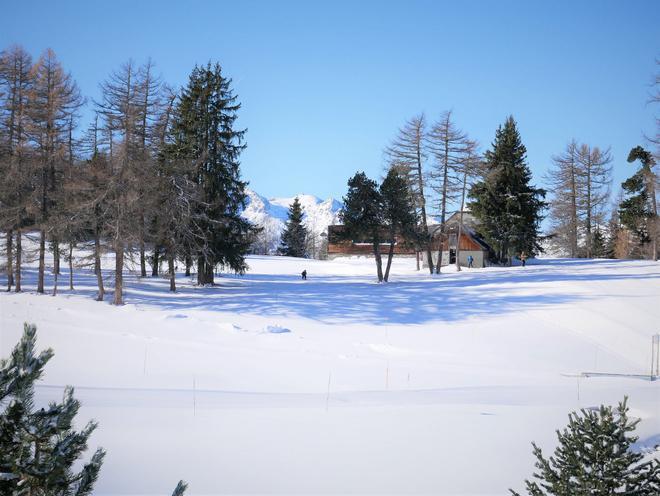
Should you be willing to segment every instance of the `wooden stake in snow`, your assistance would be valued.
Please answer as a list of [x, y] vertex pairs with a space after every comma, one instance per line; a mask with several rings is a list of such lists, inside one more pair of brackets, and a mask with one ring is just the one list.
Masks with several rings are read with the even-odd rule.
[[196, 383], [195, 376], [193, 376], [193, 413], [195, 417], [196, 415]]
[[331, 384], [331, 371], [329, 372], [327, 388], [326, 403], [326, 412], [328, 411], [329, 405], [330, 388]]
[[146, 374], [147, 356], [148, 344], [145, 344], [144, 358], [143, 365], [143, 375], [147, 375]]
[[388, 390], [389, 388], [389, 359], [386, 363], [386, 367], [385, 384], [385, 389]]
[[660, 378], [660, 334], [655, 334], [657, 335], [652, 336], [652, 342], [651, 365], [651, 376], [652, 380], [655, 378]]

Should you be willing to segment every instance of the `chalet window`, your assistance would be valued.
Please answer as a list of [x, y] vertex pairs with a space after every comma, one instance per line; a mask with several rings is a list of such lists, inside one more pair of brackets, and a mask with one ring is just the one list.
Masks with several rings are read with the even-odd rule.
[[449, 246], [452, 247], [456, 247], [457, 243], [457, 234], [453, 233], [449, 234]]

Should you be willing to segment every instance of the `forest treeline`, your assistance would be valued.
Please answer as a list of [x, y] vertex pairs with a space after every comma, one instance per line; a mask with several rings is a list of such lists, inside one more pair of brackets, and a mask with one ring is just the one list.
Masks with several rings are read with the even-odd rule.
[[[104, 253], [115, 254], [113, 303], [122, 304], [124, 264], [130, 258], [143, 276], [158, 276], [162, 264], [166, 266], [172, 292], [176, 289], [175, 271], [178, 263], [201, 284], [211, 284], [219, 267], [239, 273], [246, 271], [245, 256], [258, 239], [259, 229], [240, 216], [246, 201], [245, 183], [240, 176], [240, 156], [245, 147], [245, 131], [235, 126], [240, 106], [229, 79], [216, 62], [194, 67], [184, 88], [176, 90], [160, 79], [151, 60], [139, 65], [130, 60], [101, 80], [98, 99], [86, 100], [53, 51], [47, 49], [36, 60], [21, 46], [11, 46], [0, 53], [0, 229], [5, 239], [4, 267], [9, 290], [21, 291], [21, 269], [25, 262], [22, 232], [38, 233], [37, 292], [45, 292], [46, 257], [52, 257], [56, 294], [61, 263], [69, 263], [69, 287], [73, 286], [74, 248], [83, 244], [90, 256], [74, 264], [94, 269], [100, 301], [106, 293], [101, 261]], [[534, 184], [517, 124], [511, 116], [497, 130], [491, 148], [482, 153], [478, 143], [457, 126], [450, 110], [431, 123], [423, 113], [408, 119], [385, 150], [386, 174], [396, 171], [381, 187], [358, 174], [350, 180], [346, 206], [365, 208], [361, 195], [379, 203], [361, 222], [413, 234], [431, 273], [439, 273], [442, 263], [441, 240], [447, 236], [446, 221], [452, 213], [469, 209], [480, 224], [481, 233], [493, 250], [491, 262], [508, 264], [523, 252], [530, 257], [545, 247], [570, 257], [658, 258], [657, 164], [660, 147], [660, 118], [654, 135], [630, 151], [628, 160], [635, 168], [620, 189], [612, 186], [612, 156], [609, 148], [572, 140], [554, 156], [544, 180], [548, 191]], [[301, 227], [303, 211], [291, 211], [280, 253], [309, 253]], [[382, 236], [373, 225], [360, 227], [356, 216], [347, 234]], [[398, 178], [406, 182], [407, 196], [384, 197], [399, 190]], [[660, 83], [657, 77], [649, 100], [660, 103]], [[541, 233], [541, 222], [547, 212], [550, 232]], [[92, 122], [81, 130], [83, 109]], [[379, 269], [379, 279], [387, 279], [387, 270]], [[343, 219], [352, 217], [345, 207]], [[432, 214], [438, 223], [428, 225]]]
[[[446, 221], [452, 213], [469, 210], [479, 223], [479, 233], [492, 248], [491, 263], [510, 265], [513, 258], [531, 256], [548, 250], [559, 256], [594, 258], [639, 258], [658, 259], [660, 227], [657, 204], [658, 180], [657, 163], [660, 157], [660, 118], [656, 119], [655, 135], [645, 138], [646, 148], [637, 145], [629, 151], [626, 162], [617, 165], [632, 168], [632, 175], [617, 188], [612, 182], [613, 159], [610, 148], [569, 140], [564, 150], [551, 157], [551, 164], [544, 178], [547, 188], [536, 187], [526, 157], [527, 151], [512, 115], [497, 129], [491, 147], [482, 153], [477, 142], [457, 126], [451, 111], [444, 111], [433, 123], [422, 113], [408, 119], [385, 150], [386, 175], [396, 172], [406, 183], [410, 198], [410, 207], [403, 201], [398, 208], [399, 213], [410, 210], [409, 225], [395, 228], [416, 243], [431, 273], [441, 273], [443, 251], [441, 247], [448, 236]], [[378, 192], [378, 184], [359, 171], [349, 181], [342, 218], [350, 227], [343, 232], [347, 238], [369, 239], [373, 245], [379, 280], [383, 280], [379, 253], [384, 231], [376, 226], [392, 228], [397, 222], [386, 214], [388, 199]], [[649, 103], [660, 104], [660, 74], [653, 83]], [[548, 232], [541, 233], [541, 222], [548, 215]], [[437, 252], [435, 267], [432, 252]], [[614, 188], [619, 194], [611, 195]]]
[[[89, 264], [96, 274], [99, 300], [104, 298], [105, 288], [101, 265], [102, 254], [111, 250], [115, 255], [113, 304], [122, 304], [125, 257], [139, 256], [140, 276], [146, 276], [148, 263], [155, 277], [162, 262], [167, 263], [171, 291], [175, 290], [175, 262], [182, 261], [188, 276], [195, 265], [199, 285], [212, 283], [217, 266], [241, 273], [246, 270], [245, 257], [257, 229], [239, 215], [245, 203], [245, 183], [240, 178], [240, 155], [245, 146], [244, 133], [235, 123], [240, 105], [227, 77], [218, 63], [194, 67], [186, 86], [177, 92], [158, 77], [151, 60], [139, 66], [130, 60], [112, 72], [100, 84], [99, 100], [85, 101], [71, 75], [64, 69], [52, 50], [47, 50], [35, 61], [21, 46], [13, 46], [0, 53], [0, 205], [0, 227], [6, 236], [6, 268], [9, 290], [21, 291], [21, 270], [23, 262], [22, 231], [38, 231], [38, 292], [44, 293], [46, 257], [52, 253], [56, 292], [60, 265], [64, 259], [70, 264], [70, 283], [72, 287], [73, 253], [77, 243], [92, 244]], [[82, 106], [93, 108], [93, 121], [87, 129], [78, 130]]]

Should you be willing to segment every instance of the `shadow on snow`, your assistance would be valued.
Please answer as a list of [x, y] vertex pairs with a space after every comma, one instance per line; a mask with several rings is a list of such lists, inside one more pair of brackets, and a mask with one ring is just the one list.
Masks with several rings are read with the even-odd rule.
[[[609, 273], [607, 269], [621, 262], [613, 260], [554, 260], [538, 262], [526, 268], [516, 267], [498, 270], [468, 270], [436, 276], [417, 274], [402, 276], [387, 284], [377, 284], [368, 276], [345, 276], [319, 275], [302, 282], [297, 275], [274, 275], [253, 273], [242, 276], [224, 276], [218, 279], [219, 284], [212, 287], [197, 287], [186, 277], [177, 277], [178, 291], [174, 294], [168, 292], [168, 281], [163, 278], [139, 278], [132, 275], [125, 277], [125, 302], [131, 304], [146, 305], [179, 312], [192, 309], [253, 314], [278, 317], [297, 316], [332, 323], [365, 323], [375, 325], [410, 324], [424, 324], [431, 321], [457, 321], [473, 317], [524, 311], [531, 308], [584, 301], [588, 296], [559, 292], [551, 293], [536, 284], [544, 282], [604, 282], [620, 280], [660, 279], [660, 273], [633, 274]], [[68, 273], [64, 269], [60, 279], [60, 295], [76, 294], [93, 298], [96, 294], [95, 277], [91, 272], [79, 271], [75, 273], [76, 290], [68, 291]], [[23, 272], [27, 290], [34, 290], [37, 270], [29, 268]], [[112, 288], [107, 288], [106, 300], [111, 299]], [[47, 283], [52, 289], [52, 275], [48, 274]]]

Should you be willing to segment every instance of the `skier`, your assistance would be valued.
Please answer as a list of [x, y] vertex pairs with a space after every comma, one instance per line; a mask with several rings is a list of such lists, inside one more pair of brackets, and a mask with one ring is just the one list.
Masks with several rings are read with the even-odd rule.
[[519, 257], [521, 261], [522, 267], [524, 267], [526, 266], [526, 262], [527, 256], [525, 252], [522, 252]]
[[305, 270], [303, 270], [301, 274], [302, 278], [302, 280], [306, 280], [307, 278], [307, 271]]
[[474, 259], [472, 255], [468, 255], [467, 260], [468, 264], [468, 268], [473, 268], [473, 265]]

